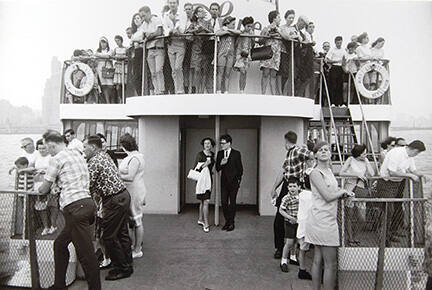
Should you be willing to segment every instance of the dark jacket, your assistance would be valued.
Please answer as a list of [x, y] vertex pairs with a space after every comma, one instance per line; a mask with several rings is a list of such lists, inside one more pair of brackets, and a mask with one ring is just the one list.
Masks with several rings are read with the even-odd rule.
[[224, 156], [224, 151], [222, 150], [217, 153], [216, 164], [216, 169], [218, 172], [221, 171], [221, 185], [234, 188], [239, 188], [240, 184], [243, 173], [243, 167], [241, 159], [241, 155], [240, 152], [232, 148], [228, 159], [227, 164], [223, 165], [220, 164]]

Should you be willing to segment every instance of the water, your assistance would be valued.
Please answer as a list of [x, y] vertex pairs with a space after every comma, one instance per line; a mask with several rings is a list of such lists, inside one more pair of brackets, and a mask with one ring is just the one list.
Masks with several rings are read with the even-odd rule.
[[[10, 135], [6, 135], [0, 134], [0, 142], [2, 150], [0, 152], [0, 189], [12, 189], [14, 184], [13, 176], [8, 176], [8, 171], [13, 165], [15, 159], [22, 153], [22, 149], [20, 147], [20, 140], [25, 137], [31, 137], [35, 141], [42, 137], [39, 135], [26, 135], [22, 134]], [[413, 140], [418, 139], [422, 140], [426, 145], [427, 151], [421, 154], [415, 158], [416, 165], [418, 170], [425, 173], [431, 180], [431, 181], [425, 184], [425, 193], [432, 194], [432, 129], [430, 130], [391, 130], [390, 132], [391, 136], [402, 137], [406, 139], [408, 143]]]

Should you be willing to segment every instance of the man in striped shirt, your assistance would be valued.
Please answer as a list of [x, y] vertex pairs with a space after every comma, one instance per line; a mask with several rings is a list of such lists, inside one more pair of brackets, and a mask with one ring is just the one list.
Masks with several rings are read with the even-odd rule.
[[43, 194], [48, 194], [54, 181], [61, 189], [59, 203], [65, 219], [65, 226], [63, 230], [56, 239], [54, 243], [55, 279], [52, 289], [65, 289], [66, 285], [65, 281], [67, 268], [69, 261], [69, 253], [68, 246], [71, 242], [74, 244], [78, 258], [84, 270], [89, 289], [101, 289], [99, 267], [92, 241], [92, 233], [91, 226], [95, 220], [95, 204], [90, 195], [89, 188], [89, 173], [84, 158], [78, 150], [73, 150], [67, 149], [62, 137], [57, 131], [49, 131], [43, 135], [44, 141], [52, 157], [49, 164], [43, 183], [37, 190]]

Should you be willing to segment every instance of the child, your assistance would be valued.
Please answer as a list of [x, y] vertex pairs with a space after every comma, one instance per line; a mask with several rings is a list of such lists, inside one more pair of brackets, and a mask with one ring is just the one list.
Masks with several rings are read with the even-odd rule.
[[217, 77], [217, 93], [221, 93], [223, 89], [225, 93], [228, 93], [229, 88], [229, 84], [231, 72], [234, 64], [235, 43], [236, 37], [234, 36], [240, 35], [241, 32], [239, 30], [235, 30], [235, 17], [229, 16], [224, 18], [221, 30], [217, 31], [216, 35], [220, 37], [219, 50], [218, 48], [217, 64], [218, 68]]
[[344, 55], [342, 61], [342, 67], [344, 71], [348, 74], [348, 83], [350, 84], [349, 89], [349, 102], [352, 103], [358, 104], [354, 80], [351, 76], [350, 73], [354, 77], [356, 76], [355, 75], [358, 70], [356, 49], [358, 45], [356, 42], [350, 42], [347, 46], [347, 51]]
[[[250, 56], [250, 52], [254, 45], [254, 39], [249, 37], [240, 37], [237, 47], [236, 61], [234, 65], [234, 69], [240, 72], [239, 85], [240, 93], [243, 94], [246, 85], [247, 69], [249, 66]], [[242, 34], [254, 34], [254, 29], [253, 25], [255, 20], [251, 17], [246, 17], [242, 20], [242, 24], [244, 28]]]
[[[17, 170], [15, 186], [15, 189], [19, 191], [28, 191], [33, 189], [33, 174], [28, 172], [22, 172], [29, 167], [29, 160], [25, 157], [20, 157], [15, 161], [15, 165]], [[18, 194], [15, 200], [14, 215], [13, 213], [14, 219], [14, 235], [24, 235], [25, 211], [25, 194]]]
[[[284, 272], [288, 272], [288, 266], [287, 262], [289, 249], [293, 246], [297, 235], [298, 223], [299, 198], [300, 188], [300, 181], [294, 177], [290, 177], [287, 182], [288, 186], [288, 194], [282, 199], [279, 211], [280, 213], [285, 219], [284, 228], [285, 226], [285, 244], [283, 250], [280, 268]], [[311, 275], [306, 271], [304, 263], [304, 254], [307, 247], [305, 243], [301, 243], [300, 248], [299, 255], [299, 261], [300, 267], [298, 275], [299, 279], [306, 279], [311, 280]], [[304, 240], [299, 240], [301, 242]]]

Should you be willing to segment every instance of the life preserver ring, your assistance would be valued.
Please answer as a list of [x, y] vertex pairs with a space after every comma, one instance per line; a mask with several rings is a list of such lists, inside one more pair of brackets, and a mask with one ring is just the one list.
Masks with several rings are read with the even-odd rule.
[[[88, 94], [92, 89], [94, 85], [95, 81], [95, 76], [90, 66], [84, 63], [80, 62], [74, 62], [65, 70], [64, 77], [64, 83], [66, 88], [72, 95], [77, 96], [84, 96]], [[85, 75], [85, 83], [79, 87], [75, 87], [72, 81], [72, 74], [77, 70], [81, 70]]]
[[[355, 80], [356, 86], [360, 94], [365, 97], [371, 99], [375, 99], [380, 97], [388, 90], [390, 81], [389, 78], [389, 74], [385, 67], [376, 61], [372, 61], [364, 64], [358, 71], [356, 75]], [[364, 76], [372, 70], [378, 72], [381, 76], [382, 80], [379, 87], [375, 90], [368, 90], [365, 86], [363, 82]]]

